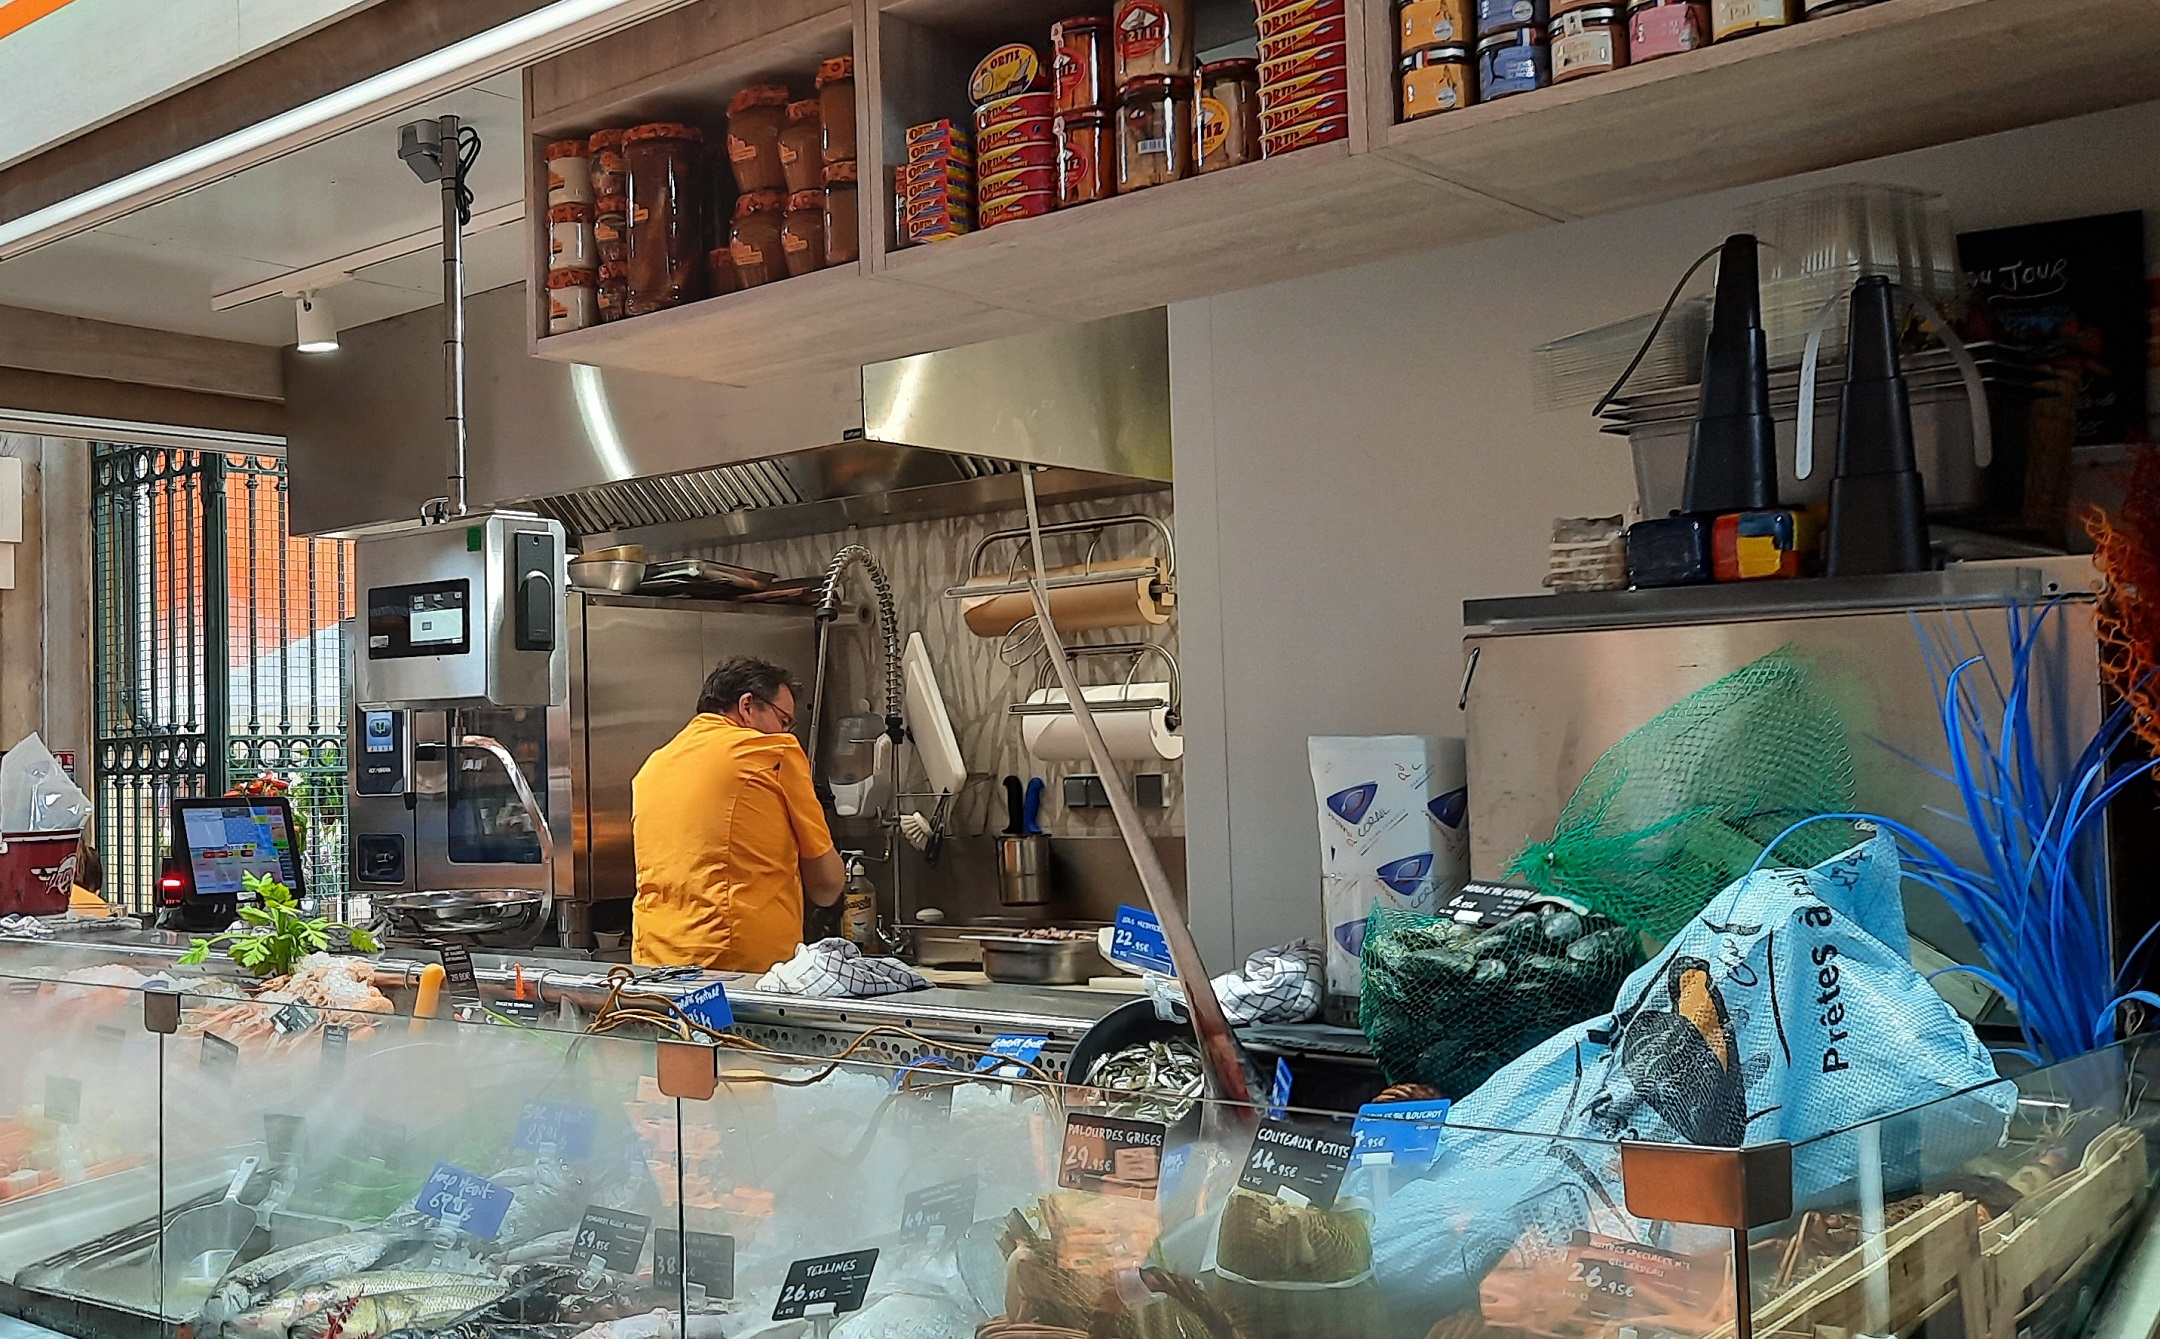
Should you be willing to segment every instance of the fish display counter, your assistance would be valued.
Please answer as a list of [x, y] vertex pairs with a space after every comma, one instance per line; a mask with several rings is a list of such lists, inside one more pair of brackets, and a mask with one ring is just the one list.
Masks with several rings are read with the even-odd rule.
[[1110, 1093], [1060, 1084], [1036, 1058], [943, 1044], [905, 1064], [785, 1054], [731, 1033], [656, 1024], [715, 1020], [706, 1002], [630, 993], [574, 1031], [504, 1017], [416, 1019], [394, 1013], [367, 960], [317, 958], [257, 997], [210, 976], [125, 981], [113, 965], [36, 971], [0, 956], [0, 1313], [84, 1339], [420, 1339], [1418, 1339], [1422, 1336], [1569, 1339], [1909, 1333], [1954, 1316], [1967, 1337], [2078, 1333], [2149, 1200], [2154, 1047], [2136, 1040], [1802, 1144], [1719, 1151], [1479, 1128], [1431, 1102], [1393, 1102], [1350, 1115]]

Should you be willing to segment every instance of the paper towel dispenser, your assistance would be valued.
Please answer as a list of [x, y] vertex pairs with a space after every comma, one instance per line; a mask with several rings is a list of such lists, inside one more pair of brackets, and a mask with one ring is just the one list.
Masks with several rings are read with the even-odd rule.
[[361, 642], [354, 663], [355, 698], [362, 707], [448, 708], [471, 707], [548, 707], [566, 701], [568, 676], [563, 619], [567, 569], [564, 528], [553, 520], [527, 514], [494, 511], [434, 524], [408, 524], [359, 536], [354, 550], [362, 616]]

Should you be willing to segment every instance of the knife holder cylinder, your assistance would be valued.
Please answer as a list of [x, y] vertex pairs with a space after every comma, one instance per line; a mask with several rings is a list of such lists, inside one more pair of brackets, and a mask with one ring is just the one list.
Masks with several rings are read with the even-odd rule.
[[999, 845], [999, 891], [1001, 904], [1010, 907], [1040, 906], [1051, 902], [1052, 892], [1049, 837], [1046, 833], [1001, 837]]

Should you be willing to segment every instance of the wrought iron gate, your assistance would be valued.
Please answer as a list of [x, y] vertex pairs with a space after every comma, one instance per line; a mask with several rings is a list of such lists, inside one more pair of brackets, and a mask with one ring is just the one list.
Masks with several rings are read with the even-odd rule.
[[341, 621], [353, 611], [350, 544], [290, 537], [284, 459], [100, 443], [94, 454], [93, 515], [97, 621], [95, 633], [97, 844], [105, 862], [107, 897], [136, 911], [151, 907], [174, 796], [217, 794], [268, 775], [285, 784], [307, 837], [305, 871], [309, 893], [336, 899], [345, 892], [344, 755]]

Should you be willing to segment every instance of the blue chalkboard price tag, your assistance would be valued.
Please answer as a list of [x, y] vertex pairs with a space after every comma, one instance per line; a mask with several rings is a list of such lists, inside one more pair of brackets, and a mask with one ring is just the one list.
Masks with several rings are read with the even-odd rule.
[[598, 1113], [592, 1108], [571, 1104], [531, 1100], [524, 1105], [513, 1139], [513, 1148], [547, 1150], [567, 1160], [582, 1160], [590, 1155], [599, 1119]]
[[447, 1163], [437, 1163], [422, 1188], [415, 1206], [420, 1212], [486, 1240], [493, 1240], [498, 1234], [514, 1196], [511, 1189]]
[[1438, 1149], [1451, 1103], [1444, 1100], [1361, 1105], [1353, 1127], [1357, 1166], [1386, 1165], [1422, 1170], [1430, 1165]]
[[1125, 905], [1118, 908], [1113, 924], [1110, 957], [1116, 962], [1162, 974], [1175, 974], [1176, 969], [1158, 918], [1150, 911]]
[[678, 1002], [679, 1007], [695, 1022], [715, 1030], [722, 1030], [733, 1026], [735, 1019], [722, 982], [714, 982], [684, 995]]
[[1012, 1078], [1021, 1077], [1027, 1074], [1026, 1066], [1037, 1060], [1048, 1044], [1047, 1037], [1016, 1034], [1004, 1034], [994, 1039], [976, 1066], [977, 1072], [992, 1072], [1001, 1077]]

